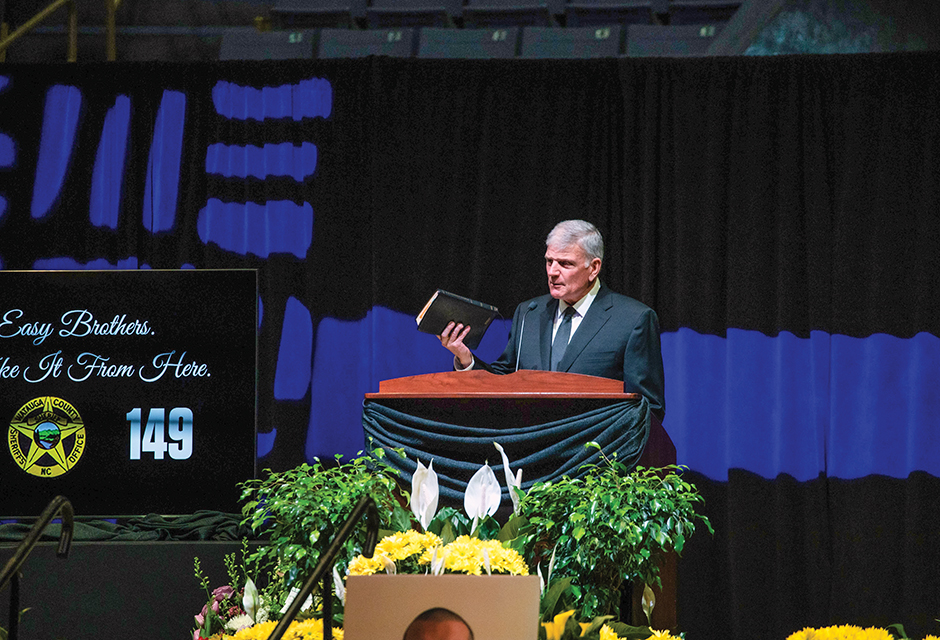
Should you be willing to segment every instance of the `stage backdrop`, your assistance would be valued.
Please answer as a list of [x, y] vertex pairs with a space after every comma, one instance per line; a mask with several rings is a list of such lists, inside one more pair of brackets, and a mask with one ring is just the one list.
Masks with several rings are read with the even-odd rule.
[[[352, 60], [297, 62], [0, 67], [0, 266], [6, 269], [159, 268], [258, 268], [261, 285], [258, 466], [282, 469], [319, 455], [353, 454], [362, 447], [361, 399], [383, 379], [448, 369], [452, 360], [433, 337], [416, 332], [413, 317], [437, 287], [496, 304], [507, 319], [518, 302], [546, 290], [542, 258], [544, 235], [557, 220], [581, 216], [598, 224], [608, 240], [602, 280], [656, 308], [662, 322], [667, 398], [665, 425], [703, 492], [717, 535], [697, 534], [680, 564], [679, 621], [690, 637], [781, 638], [806, 625], [904, 623], [910, 633], [935, 632], [940, 595], [937, 494], [940, 393], [940, 250], [940, 56], [925, 54], [675, 60], [510, 61]], [[504, 320], [491, 328], [479, 354], [491, 359], [501, 351], [508, 330]]]

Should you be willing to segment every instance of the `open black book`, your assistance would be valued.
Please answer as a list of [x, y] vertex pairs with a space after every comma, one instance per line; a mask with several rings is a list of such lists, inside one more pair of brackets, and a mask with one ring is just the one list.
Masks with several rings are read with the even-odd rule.
[[471, 327], [470, 331], [463, 341], [466, 346], [471, 349], [477, 348], [484, 334], [493, 320], [499, 313], [495, 306], [480, 302], [438, 289], [431, 297], [416, 319], [419, 331], [435, 335], [440, 335], [446, 327], [448, 323], [453, 322]]

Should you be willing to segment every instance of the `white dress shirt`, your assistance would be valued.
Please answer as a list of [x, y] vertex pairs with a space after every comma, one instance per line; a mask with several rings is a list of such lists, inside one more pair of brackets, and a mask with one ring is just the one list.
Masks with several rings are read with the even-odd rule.
[[571, 319], [571, 331], [569, 335], [569, 344], [571, 338], [575, 333], [585, 315], [596, 297], [600, 287], [600, 280], [596, 279], [592, 287], [587, 294], [573, 305], [570, 305], [563, 300], [560, 300], [554, 319], [552, 337], [553, 341], [561, 322], [565, 310], [570, 306], [574, 307], [574, 314]]

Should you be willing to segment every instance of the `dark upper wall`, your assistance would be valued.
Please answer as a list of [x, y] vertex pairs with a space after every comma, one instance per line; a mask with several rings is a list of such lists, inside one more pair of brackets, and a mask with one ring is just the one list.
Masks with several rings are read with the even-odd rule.
[[[745, 0], [738, 12], [719, 34], [708, 51], [715, 55], [753, 55], [849, 53], [940, 49], [940, 3], [920, 0]], [[222, 34], [226, 28], [251, 29], [256, 20], [268, 21], [275, 0], [123, 0], [117, 12], [119, 60], [205, 61], [218, 59]], [[8, 50], [7, 62], [38, 62], [64, 61], [66, 56], [65, 9], [60, 9], [39, 29]], [[78, 0], [80, 32], [79, 41], [79, 61], [105, 61], [105, 9], [102, 0]], [[44, 6], [47, 0], [0, 0], [0, 10], [12, 28], [21, 25]]]
[[855, 53], [931, 50], [940, 49], [940, 3], [911, 0], [787, 0], [776, 14], [758, 34], [743, 52], [747, 55]]

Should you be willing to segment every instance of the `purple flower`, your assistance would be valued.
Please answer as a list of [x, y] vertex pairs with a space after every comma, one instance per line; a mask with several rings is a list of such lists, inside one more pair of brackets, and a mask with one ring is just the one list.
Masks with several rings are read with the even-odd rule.
[[222, 586], [215, 589], [212, 594], [218, 602], [219, 601], [230, 598], [235, 592], [234, 588], [230, 586]]
[[200, 613], [194, 616], [197, 625], [201, 628], [204, 623], [206, 616], [208, 612], [208, 605], [204, 605]]

